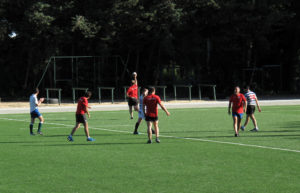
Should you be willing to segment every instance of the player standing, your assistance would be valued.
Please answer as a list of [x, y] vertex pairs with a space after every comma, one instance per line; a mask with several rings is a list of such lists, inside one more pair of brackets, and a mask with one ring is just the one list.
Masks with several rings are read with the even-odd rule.
[[37, 134], [43, 135], [42, 131], [41, 133], [42, 126], [44, 122], [44, 119], [42, 115], [39, 111], [38, 108], [44, 100], [44, 98], [40, 98], [38, 101], [37, 97], [39, 93], [39, 89], [37, 88], [36, 87], [33, 91], [33, 93], [30, 97], [29, 102], [30, 100], [30, 112], [31, 116], [30, 131], [30, 135], [36, 135], [33, 132], [33, 127], [35, 120], [35, 118], [38, 118], [40, 121], [38, 127]]
[[[135, 125], [135, 129], [133, 133], [133, 134], [137, 135], [139, 134], [138, 129], [139, 126], [142, 120], [145, 119], [145, 115], [143, 111], [143, 101], [144, 97], [148, 95], [148, 90], [149, 89], [145, 88], [142, 90], [142, 94], [139, 97], [139, 104], [138, 119]], [[156, 131], [152, 130], [152, 134], [155, 134], [155, 132]]]
[[255, 110], [255, 106], [257, 106], [259, 112], [261, 112], [261, 108], [260, 108], [256, 94], [252, 91], [251, 91], [249, 86], [247, 86], [245, 90], [246, 92], [245, 96], [247, 100], [247, 106], [246, 115], [246, 120], [244, 124], [241, 128], [242, 131], [244, 131], [244, 130], [247, 125], [249, 121], [249, 119], [250, 117], [252, 121], [254, 126], [254, 129], [250, 130], [251, 131], [257, 132], [259, 129], [257, 125], [257, 122], [254, 115]]
[[235, 132], [235, 137], [238, 137], [239, 135], [239, 131], [241, 127], [241, 120], [245, 111], [247, 106], [247, 102], [243, 94], [240, 93], [240, 89], [237, 85], [234, 90], [234, 94], [230, 97], [228, 109], [228, 113], [230, 116], [231, 112], [230, 110], [231, 108], [231, 103], [232, 105], [232, 109], [233, 125]]
[[135, 72], [134, 71], [133, 76], [134, 80], [132, 80], [131, 85], [128, 89], [127, 91], [128, 103], [129, 108], [130, 118], [133, 119], [133, 112], [132, 107], [134, 107], [134, 110], [137, 111], [139, 110], [138, 105], [138, 88], [137, 77], [137, 73]]
[[88, 110], [88, 108], [91, 108], [88, 105], [88, 98], [89, 100], [92, 94], [90, 91], [87, 91], [84, 96], [79, 99], [78, 101], [76, 115], [76, 124], [74, 128], [72, 130], [70, 135], [69, 135], [67, 139], [72, 142], [73, 141], [73, 136], [76, 131], [80, 126], [81, 122], [84, 126], [84, 130], [87, 138], [87, 141], [95, 141], [95, 139], [91, 138], [89, 134], [88, 124], [85, 113], [86, 114], [88, 115], [88, 118], [90, 118], [90, 114]]
[[156, 138], [156, 142], [159, 143], [160, 143], [159, 137], [158, 118], [158, 110], [157, 105], [158, 103], [163, 110], [164, 110], [168, 117], [170, 114], [168, 111], [161, 102], [161, 100], [159, 96], [155, 95], [155, 88], [151, 87], [150, 89], [149, 87], [149, 93], [143, 100], [143, 111], [146, 116], [145, 120], [147, 121], [148, 135], [148, 142], [146, 143], [151, 144], [152, 142], [152, 124], [154, 125]]

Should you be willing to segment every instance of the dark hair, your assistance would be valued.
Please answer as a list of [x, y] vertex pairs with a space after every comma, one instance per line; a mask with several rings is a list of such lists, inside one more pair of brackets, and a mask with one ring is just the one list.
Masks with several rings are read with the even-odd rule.
[[149, 87], [149, 93], [152, 94], [155, 90], [155, 88], [153, 87]]
[[34, 95], [35, 94], [39, 92], [39, 89], [38, 88], [34, 88], [33, 91]]
[[250, 86], [249, 85], [245, 87], [246, 90], [250, 90]]
[[89, 97], [91, 97], [92, 93], [91, 91], [87, 91], [84, 96], [88, 98]]

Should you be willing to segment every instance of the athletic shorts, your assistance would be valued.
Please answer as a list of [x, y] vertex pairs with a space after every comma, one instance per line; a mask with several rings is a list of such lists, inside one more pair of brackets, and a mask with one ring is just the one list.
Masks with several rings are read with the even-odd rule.
[[36, 109], [29, 114], [31, 114], [31, 118], [37, 118], [43, 115], [40, 113], [38, 109]]
[[158, 121], [158, 117], [152, 117], [146, 116], [145, 120], [148, 121], [149, 121], [153, 122]]
[[76, 122], [79, 123], [86, 123], [87, 122], [86, 115], [84, 114], [76, 114]]
[[142, 110], [139, 110], [138, 113], [138, 117], [142, 119], [145, 119], [145, 116]]
[[128, 105], [130, 106], [134, 106], [138, 105], [138, 100], [135, 98], [128, 98]]
[[241, 113], [233, 112], [232, 115], [233, 117], [237, 117], [241, 119], [243, 118], [243, 113]]
[[248, 105], [247, 107], [246, 114], [249, 115], [254, 114], [255, 110], [255, 106], [253, 105]]

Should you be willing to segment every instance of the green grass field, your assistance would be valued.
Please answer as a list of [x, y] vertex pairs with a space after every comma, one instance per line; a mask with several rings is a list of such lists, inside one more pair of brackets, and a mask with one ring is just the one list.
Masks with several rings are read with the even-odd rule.
[[[130, 121], [128, 111], [102, 112], [91, 112], [89, 123], [91, 136], [95, 138], [95, 142], [87, 142], [82, 127], [77, 132], [72, 143], [65, 140], [74, 125], [75, 118], [74, 113], [43, 113], [45, 123], [43, 128], [44, 136], [30, 136], [28, 131], [29, 119], [29, 114], [0, 115], [0, 193], [7, 193], [135, 193], [244, 193], [287, 193], [300, 191], [300, 106], [275, 106], [273, 107], [263, 107], [263, 113], [255, 113], [259, 124], [260, 132], [254, 133], [248, 131], [253, 128], [251, 122], [245, 132], [241, 132], [239, 138], [233, 138], [232, 120], [225, 108], [177, 109], [170, 109], [171, 115], [169, 118], [160, 110], [160, 119], [161, 143], [146, 144], [147, 138], [145, 134], [134, 136], [132, 132], [136, 119]], [[146, 123], [141, 124], [139, 131], [145, 133]]]

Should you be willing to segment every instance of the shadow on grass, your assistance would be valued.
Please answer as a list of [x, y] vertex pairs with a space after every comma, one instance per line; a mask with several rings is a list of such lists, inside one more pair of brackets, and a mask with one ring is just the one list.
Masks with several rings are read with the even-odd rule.
[[[260, 137], [258, 138], [269, 137], [293, 137], [300, 136], [300, 135], [246, 135], [240, 134], [240, 137], [243, 138], [255, 138]], [[181, 137], [184, 138], [191, 138], [198, 139], [196, 138], [201, 139], [206, 139], [221, 138], [235, 138], [234, 135], [229, 136], [229, 135], [225, 136], [208, 136], [194, 137], [196, 136], [188, 137]]]
[[0, 144], [25, 144], [29, 143], [27, 144], [36, 143], [42, 143], [39, 141], [16, 141], [2, 142], [0, 140]]
[[147, 144], [142, 142], [138, 143], [117, 143], [119, 142], [113, 143], [98, 143], [92, 142], [92, 143], [90, 142], [84, 143], [68, 142], [70, 143], [58, 144], [51, 144], [35, 145], [23, 145], [26, 146], [33, 146], [31, 147], [37, 146], [41, 147], [42, 146], [55, 147], [62, 146], [60, 147], [67, 146], [95, 146], [112, 145], [130, 145], [143, 144]]
[[286, 130], [265, 130], [261, 131], [261, 130], [258, 132], [263, 133], [270, 133], [275, 132], [273, 133], [280, 132], [284, 132], [282, 133], [287, 132], [300, 132], [300, 128], [299, 130], [292, 130], [288, 129]]
[[164, 134], [171, 133], [204, 133], [208, 132], [212, 133], [221, 132], [225, 132], [223, 131], [211, 131], [213, 130], [207, 131], [203, 131], [199, 130], [201, 131], [162, 131], [159, 133], [166, 133]]
[[286, 128], [290, 129], [295, 128], [300, 129], [300, 121], [294, 121], [292, 122], [288, 122], [284, 125], [281, 125], [280, 129], [281, 128]]

